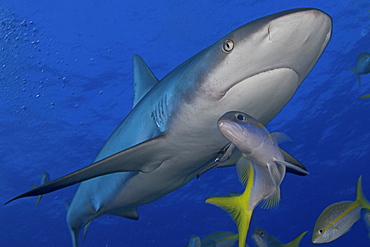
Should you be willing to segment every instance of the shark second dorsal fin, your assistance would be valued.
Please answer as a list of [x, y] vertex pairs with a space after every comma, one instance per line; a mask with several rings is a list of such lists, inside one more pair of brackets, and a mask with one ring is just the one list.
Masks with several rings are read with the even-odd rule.
[[134, 96], [133, 109], [141, 99], [146, 95], [149, 90], [153, 88], [153, 86], [157, 84], [158, 80], [154, 75], [150, 69], [145, 62], [139, 55], [135, 54], [132, 59], [133, 63], [134, 73]]

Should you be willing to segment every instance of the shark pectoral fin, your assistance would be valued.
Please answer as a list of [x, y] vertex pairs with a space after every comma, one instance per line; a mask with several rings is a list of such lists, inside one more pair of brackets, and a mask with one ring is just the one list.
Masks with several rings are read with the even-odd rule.
[[288, 243], [283, 245], [283, 247], [299, 247], [300, 245], [300, 243], [302, 239], [308, 231], [306, 231], [302, 233], [295, 238], [295, 239]]
[[[100, 176], [117, 172], [141, 171], [147, 173], [156, 169], [166, 160], [168, 156], [167, 152], [162, 151], [168, 149], [168, 145], [166, 142], [166, 136], [163, 135], [132, 147], [106, 158], [65, 176], [26, 192], [4, 203], [7, 204], [12, 201], [20, 198], [40, 195], [52, 192], [89, 179]], [[150, 159], [145, 159], [145, 157], [150, 157]]]
[[138, 220], [139, 218], [139, 216], [136, 208], [134, 208], [130, 210], [124, 209], [121, 210], [121, 209], [113, 211], [110, 211], [109, 214], [115, 215], [121, 217], [133, 220]]
[[280, 149], [283, 155], [285, 161], [291, 164], [304, 170], [305, 172], [302, 173], [300, 172], [296, 169], [290, 168], [291, 167], [286, 167], [286, 172], [292, 173], [297, 175], [304, 176], [308, 174], [306, 167], [300, 162], [290, 154], [281, 148]]
[[300, 167], [285, 161], [276, 160], [275, 162], [274, 160], [275, 163], [286, 167], [287, 168], [289, 168], [298, 172], [302, 174], [307, 175], [309, 174], [307, 170], [303, 169]]
[[134, 96], [133, 109], [137, 104], [148, 92], [151, 89], [157, 84], [158, 80], [154, 75], [150, 69], [146, 64], [145, 61], [138, 55], [136, 54], [132, 56], [134, 71]]

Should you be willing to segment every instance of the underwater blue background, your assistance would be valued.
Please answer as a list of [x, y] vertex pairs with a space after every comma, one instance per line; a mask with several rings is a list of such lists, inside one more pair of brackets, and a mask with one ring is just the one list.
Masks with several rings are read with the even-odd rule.
[[[29, 1], [0, 0], [0, 202], [4, 202], [40, 183], [40, 173], [45, 170], [54, 179], [90, 164], [110, 134], [131, 109], [133, 97], [133, 75], [131, 59], [133, 54], [141, 55], [157, 77], [161, 78], [186, 59], [219, 39], [232, 30], [254, 19], [286, 9], [300, 7], [316, 7], [333, 17], [333, 32], [331, 40], [319, 61], [288, 104], [267, 127], [271, 131], [284, 132], [294, 140], [281, 145], [308, 167], [310, 175], [303, 177], [288, 174], [281, 185], [282, 197], [279, 207], [268, 210], [257, 208], [254, 212], [247, 243], [252, 246], [250, 235], [257, 225], [286, 244], [306, 229], [310, 232], [302, 239], [301, 246], [311, 246], [311, 236], [314, 223], [324, 208], [335, 202], [355, 199], [355, 190], [358, 177], [363, 174], [363, 192], [370, 200], [370, 99], [358, 100], [360, 96], [370, 93], [370, 75], [362, 76], [362, 87], [358, 86], [356, 76], [348, 68], [356, 66], [356, 57], [361, 52], [370, 51], [370, 1], [303, 0], [299, 1], [179, 1], [111, 1], [105, 0], [53, 1], [47, 0]], [[233, 168], [213, 169], [174, 192], [155, 202], [138, 208], [140, 221], [132, 221], [109, 215], [103, 216], [92, 223], [83, 246], [185, 246], [193, 233], [202, 237], [216, 231], [237, 231], [231, 217], [221, 209], [203, 202], [209, 196], [244, 191]], [[36, 198], [22, 199], [0, 207], [0, 246], [71, 246], [70, 235], [65, 222], [66, 210], [64, 200], [71, 201], [77, 185], [44, 196], [39, 205], [35, 207]], [[361, 218], [347, 234], [326, 246], [370, 246], [366, 224]]]

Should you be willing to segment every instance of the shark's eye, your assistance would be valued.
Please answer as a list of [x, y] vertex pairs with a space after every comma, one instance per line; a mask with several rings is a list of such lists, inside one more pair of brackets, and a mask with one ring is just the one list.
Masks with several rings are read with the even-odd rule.
[[236, 119], [237, 119], [241, 121], [245, 121], [246, 119], [245, 115], [240, 114], [236, 114]]
[[226, 39], [223, 44], [223, 47], [222, 48], [225, 53], [229, 53], [233, 50], [234, 46], [234, 42], [230, 39]]

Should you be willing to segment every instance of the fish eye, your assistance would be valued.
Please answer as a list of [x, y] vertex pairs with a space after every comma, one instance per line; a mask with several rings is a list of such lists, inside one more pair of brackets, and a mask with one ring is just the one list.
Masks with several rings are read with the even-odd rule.
[[241, 121], [245, 121], [246, 119], [247, 118], [243, 115], [241, 114], [236, 114], [236, 119]]
[[262, 236], [264, 236], [264, 232], [262, 231], [260, 231], [260, 236], [264, 237]]
[[324, 232], [323, 229], [319, 229], [318, 232], [321, 236]]
[[223, 44], [222, 50], [226, 53], [230, 53], [233, 49], [234, 48], [234, 44], [233, 40], [229, 39], [226, 39]]

